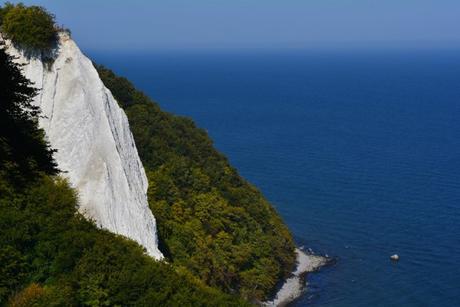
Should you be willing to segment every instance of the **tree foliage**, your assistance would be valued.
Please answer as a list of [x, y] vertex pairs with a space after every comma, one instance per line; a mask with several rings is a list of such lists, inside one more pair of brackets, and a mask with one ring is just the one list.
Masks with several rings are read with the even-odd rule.
[[[152, 306], [177, 306], [181, 305], [216, 306], [237, 306], [245, 303], [235, 298], [208, 287], [192, 277], [176, 272], [170, 264], [153, 261], [138, 244], [100, 229], [76, 212], [77, 201], [75, 193], [64, 180], [43, 176], [26, 188], [18, 190], [0, 176], [0, 226], [2, 230], [0, 234], [0, 305], [5, 304], [10, 296], [12, 306], [30, 300], [39, 306], [124, 306], [129, 305]], [[29, 289], [35, 283], [44, 289]], [[23, 307], [33, 305], [22, 303]]]
[[43, 130], [39, 129], [37, 119], [40, 113], [38, 108], [31, 103], [33, 98], [37, 93], [36, 89], [32, 87], [31, 82], [23, 76], [18, 66], [14, 65], [10, 56], [5, 53], [3, 49], [0, 52], [0, 163], [0, 173], [7, 173], [12, 179], [17, 178], [17, 184], [20, 184], [20, 179], [26, 179], [34, 177], [40, 172], [44, 172], [52, 175], [57, 173], [57, 167], [52, 158], [53, 151], [44, 139], [44, 134]]
[[21, 3], [15, 5], [7, 2], [0, 10], [0, 14], [1, 32], [6, 35], [6, 37], [10, 39], [19, 47], [43, 51], [50, 50], [55, 42], [57, 37], [57, 30], [55, 26], [55, 21], [54, 16], [41, 6], [26, 6]]
[[148, 173], [149, 185], [148, 195], [150, 206], [156, 218], [159, 230], [160, 246], [175, 266], [186, 269], [209, 285], [218, 287], [229, 293], [238, 293], [248, 299], [263, 299], [275, 286], [278, 280], [290, 273], [295, 260], [293, 240], [288, 230], [278, 215], [257, 189], [241, 178], [225, 157], [214, 149], [212, 142], [204, 130], [197, 128], [191, 120], [164, 112], [144, 94], [136, 90], [128, 80], [117, 76], [111, 71], [101, 66], [97, 66], [100, 76], [127, 114], [141, 159]]

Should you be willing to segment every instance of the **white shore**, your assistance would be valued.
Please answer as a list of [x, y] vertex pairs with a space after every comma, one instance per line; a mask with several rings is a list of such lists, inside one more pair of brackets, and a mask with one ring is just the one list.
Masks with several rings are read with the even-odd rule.
[[322, 266], [326, 264], [327, 260], [325, 257], [307, 254], [303, 251], [296, 247], [297, 259], [297, 266], [295, 270], [290, 278], [286, 279], [283, 285], [277, 293], [275, 298], [271, 301], [264, 302], [262, 305], [271, 307], [280, 306], [284, 306], [297, 298], [304, 292], [305, 288], [304, 278], [303, 278], [306, 273], [316, 271]]

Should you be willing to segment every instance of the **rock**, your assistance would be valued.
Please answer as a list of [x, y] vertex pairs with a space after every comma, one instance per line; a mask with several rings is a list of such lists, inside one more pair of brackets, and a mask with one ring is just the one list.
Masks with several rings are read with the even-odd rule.
[[73, 187], [77, 190], [79, 198], [79, 211], [88, 218], [92, 219], [101, 227], [134, 240], [146, 248], [148, 254], [156, 259], [163, 259], [162, 253], [158, 250], [156, 221], [149, 208], [146, 195], [148, 184], [145, 172], [139, 157], [126, 115], [114, 98], [109, 90], [105, 87], [91, 61], [80, 50], [74, 41], [65, 33], [60, 33], [59, 43], [56, 49], [54, 62], [44, 65], [43, 56], [29, 58], [6, 41], [6, 51], [11, 55], [17, 57], [16, 62], [24, 64], [23, 69], [25, 76], [33, 82], [35, 87], [40, 90], [33, 103], [41, 108], [43, 116], [38, 123], [45, 130], [47, 138], [53, 148], [57, 149], [55, 156], [58, 166]]

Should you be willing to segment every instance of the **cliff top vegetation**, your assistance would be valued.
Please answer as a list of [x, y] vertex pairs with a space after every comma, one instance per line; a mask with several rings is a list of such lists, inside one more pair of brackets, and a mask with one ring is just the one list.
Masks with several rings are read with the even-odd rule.
[[14, 4], [8, 2], [2, 7], [0, 7], [0, 31], [18, 47], [20, 48], [37, 50], [42, 51], [46, 51], [51, 50], [57, 39], [58, 28], [55, 24], [55, 16], [42, 7], [36, 6], [26, 6], [22, 3]]

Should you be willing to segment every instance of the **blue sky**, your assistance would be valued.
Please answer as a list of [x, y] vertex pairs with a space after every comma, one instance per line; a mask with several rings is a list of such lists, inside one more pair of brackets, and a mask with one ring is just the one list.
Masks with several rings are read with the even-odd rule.
[[46, 7], [57, 16], [58, 22], [71, 29], [74, 37], [82, 47], [90, 50], [125, 49], [265, 49], [363, 48], [385, 47], [394, 48], [460, 48], [460, 0], [225, 0], [42, 0], [25, 0], [25, 4], [38, 4]]

